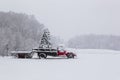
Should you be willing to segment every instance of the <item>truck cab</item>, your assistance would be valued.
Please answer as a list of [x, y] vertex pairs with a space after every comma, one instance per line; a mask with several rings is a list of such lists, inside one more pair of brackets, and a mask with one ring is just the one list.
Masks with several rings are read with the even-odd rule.
[[77, 55], [75, 53], [66, 51], [64, 46], [59, 46], [57, 49], [57, 55], [60, 56], [66, 56], [68, 58], [73, 58]]
[[57, 53], [59, 56], [62, 55], [66, 55], [66, 52], [64, 47], [63, 46], [59, 46], [58, 48], [57, 46]]

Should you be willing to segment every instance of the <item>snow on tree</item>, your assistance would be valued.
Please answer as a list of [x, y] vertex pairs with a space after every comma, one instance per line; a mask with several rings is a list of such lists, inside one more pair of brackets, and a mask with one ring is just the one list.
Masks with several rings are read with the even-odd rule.
[[8, 52], [12, 50], [30, 50], [34, 47], [38, 46], [39, 45], [39, 41], [41, 37], [41, 35], [43, 32], [44, 25], [38, 22], [34, 16], [32, 15], [28, 15], [23, 13], [7, 12], [0, 12], [0, 55], [4, 55], [2, 56], [8, 55]]
[[119, 44], [120, 40], [120, 36], [106, 35], [83, 35], [81, 36], [77, 36], [69, 40], [67, 44], [68, 46], [68, 47], [72, 48], [87, 49], [109, 49], [116, 50], [120, 50], [120, 42]]
[[51, 42], [50, 41], [50, 33], [48, 29], [44, 29], [43, 33], [40, 44], [39, 43], [39, 48], [51, 48], [52, 46]]

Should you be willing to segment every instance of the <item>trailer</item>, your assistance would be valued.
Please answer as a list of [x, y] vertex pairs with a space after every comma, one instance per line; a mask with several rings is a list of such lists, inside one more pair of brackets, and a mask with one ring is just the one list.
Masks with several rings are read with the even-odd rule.
[[32, 58], [33, 56], [33, 52], [31, 51], [11, 51], [10, 55], [15, 57], [16, 58]]

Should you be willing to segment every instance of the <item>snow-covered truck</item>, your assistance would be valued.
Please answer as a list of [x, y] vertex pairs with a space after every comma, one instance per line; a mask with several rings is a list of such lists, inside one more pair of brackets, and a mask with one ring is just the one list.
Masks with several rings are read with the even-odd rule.
[[76, 54], [72, 52], [67, 52], [69, 51], [65, 50], [63, 46], [60, 46], [55, 49], [56, 48], [52, 48], [52, 45], [50, 41], [50, 34], [48, 30], [44, 30], [44, 31], [41, 41], [39, 45], [39, 48], [35, 49], [33, 49], [30, 51], [11, 51], [11, 55], [12, 55], [18, 58], [32, 58], [34, 54], [37, 54], [39, 58], [47, 58], [47, 56], [59, 57], [62, 56], [69, 58], [73, 58], [77, 55]]

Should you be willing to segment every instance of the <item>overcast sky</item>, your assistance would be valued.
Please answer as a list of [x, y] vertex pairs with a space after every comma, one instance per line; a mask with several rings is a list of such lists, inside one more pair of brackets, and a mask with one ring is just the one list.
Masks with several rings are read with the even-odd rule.
[[120, 35], [120, 0], [0, 0], [0, 11], [11, 11], [20, 12], [24, 13], [31, 14], [35, 15], [37, 19], [47, 27], [48, 27], [52, 35], [58, 36], [66, 40], [67, 40], [72, 37], [77, 35], [90, 34], [107, 34]]

